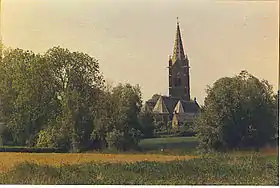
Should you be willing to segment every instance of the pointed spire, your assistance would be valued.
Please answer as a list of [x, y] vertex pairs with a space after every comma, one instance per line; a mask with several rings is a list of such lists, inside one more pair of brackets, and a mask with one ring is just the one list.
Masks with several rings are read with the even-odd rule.
[[177, 16], [177, 28], [175, 40], [173, 51], [173, 55], [172, 60], [174, 64], [177, 59], [183, 60], [185, 58], [183, 46], [181, 36], [179, 23], [178, 18]]
[[180, 100], [179, 100], [177, 104], [174, 109], [174, 113], [179, 114], [185, 113], [184, 112], [183, 105], [182, 104]]
[[169, 114], [169, 113], [166, 106], [163, 101], [162, 96], [160, 96], [156, 103], [156, 104], [153, 109], [153, 112], [161, 114]]

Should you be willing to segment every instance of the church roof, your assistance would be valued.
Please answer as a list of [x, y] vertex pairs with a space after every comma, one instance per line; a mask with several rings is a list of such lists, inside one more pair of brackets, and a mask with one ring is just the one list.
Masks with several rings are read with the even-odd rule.
[[[196, 101], [188, 101], [182, 100], [179, 98], [167, 96], [160, 96], [162, 99], [162, 101], [165, 105], [168, 111], [168, 112], [173, 113], [175, 108], [178, 103], [179, 99], [182, 107], [185, 113], [196, 113], [198, 112], [200, 108]], [[155, 97], [147, 101], [146, 104], [147, 109], [152, 110], [155, 106], [159, 98], [159, 96], [157, 97]]]
[[174, 65], [174, 63], [175, 63], [177, 59], [182, 60], [186, 59], [185, 58], [185, 56], [183, 46], [180, 30], [180, 28], [178, 20], [177, 21], [177, 28], [175, 40], [173, 51], [172, 61]]
[[164, 102], [163, 101], [162, 95], [161, 97], [160, 95], [153, 109], [154, 114], [155, 113], [164, 114], [169, 114], [169, 112]]
[[197, 112], [199, 108], [198, 104], [194, 101], [188, 101], [182, 100], [179, 98], [163, 96], [163, 100], [167, 107], [170, 112], [173, 112], [175, 107], [179, 100], [181, 100], [182, 105], [185, 113], [191, 112], [189, 113]]
[[174, 112], [175, 113], [179, 114], [184, 113], [183, 105], [182, 104], [180, 100], [179, 100], [175, 107]]

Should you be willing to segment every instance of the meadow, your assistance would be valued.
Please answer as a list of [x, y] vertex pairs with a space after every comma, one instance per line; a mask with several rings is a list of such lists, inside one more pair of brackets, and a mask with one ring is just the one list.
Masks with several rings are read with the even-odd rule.
[[156, 153], [160, 151], [161, 153], [174, 155], [172, 154], [181, 155], [191, 154], [195, 153], [198, 142], [196, 137], [165, 137], [163, 138], [157, 138], [145, 139], [140, 142], [140, 146], [144, 152], [152, 153]]
[[167, 162], [152, 162], [146, 161], [131, 163], [97, 163], [93, 162], [78, 164], [57, 166], [41, 165], [43, 164], [25, 163], [21, 164], [14, 169], [6, 173], [0, 174], [0, 183], [5, 184], [116, 184], [135, 184], [150, 185], [154, 184], [171, 185], [213, 185], [217, 184], [222, 185], [278, 185], [279, 178], [278, 175], [278, 164], [277, 157], [271, 158], [263, 157], [256, 155], [241, 157], [234, 157], [223, 155], [217, 156], [209, 156], [187, 160], [178, 160]]
[[80, 164], [88, 162], [92, 162], [99, 163], [104, 162], [117, 163], [147, 161], [156, 161], [163, 162], [175, 160], [179, 160], [190, 159], [198, 156], [193, 155], [189, 152], [196, 150], [195, 149], [197, 142], [195, 137], [192, 138], [188, 137], [174, 137], [170, 138], [162, 138], [144, 139], [139, 144], [143, 151], [125, 152], [116, 152], [108, 151], [98, 152], [76, 153], [32, 153], [10, 152], [0, 152], [0, 172], [4, 172], [8, 171], [17, 165], [21, 163], [27, 162], [37, 164], [52, 165], [56, 166], [66, 164], [70, 165], [73, 164]]
[[216, 154], [200, 155], [194, 151], [197, 144], [196, 137], [175, 137], [171, 138], [163, 138], [145, 139], [140, 142], [142, 152], [112, 153], [107, 152], [101, 153], [95, 153], [91, 152], [87, 153], [18, 153], [0, 152], [0, 183], [3, 184], [141, 184], [150, 185], [154, 184], [173, 185], [222, 185], [278, 185], [279, 178], [278, 163], [278, 151], [272, 148], [255, 152], [250, 151], [234, 152], [226, 154]]

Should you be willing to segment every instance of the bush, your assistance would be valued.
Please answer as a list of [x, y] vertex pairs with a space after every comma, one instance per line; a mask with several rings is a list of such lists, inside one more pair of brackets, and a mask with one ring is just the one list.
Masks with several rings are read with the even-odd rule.
[[18, 152], [35, 153], [64, 153], [68, 151], [62, 148], [45, 148], [41, 147], [43, 148], [36, 147], [32, 148], [33, 147], [28, 148], [30, 147], [19, 147], [13, 146], [15, 147], [11, 147], [7, 146], [9, 147], [0, 147], [0, 152]]
[[107, 134], [106, 140], [108, 145], [108, 149], [111, 150], [125, 151], [126, 150], [137, 149], [140, 139], [141, 135], [139, 130], [133, 129], [131, 129], [128, 133], [122, 132], [118, 130], [114, 129], [113, 131]]
[[276, 119], [275, 106], [275, 100], [273, 96], [272, 86], [269, 85], [267, 81], [260, 81], [255, 77], [244, 71], [232, 78], [221, 78], [215, 82], [212, 88], [208, 88], [205, 100], [205, 106], [196, 122], [200, 144], [201, 147], [207, 150], [228, 150], [242, 148], [259, 148], [269, 143], [276, 133], [275, 127]]
[[108, 149], [111, 150], [123, 150], [124, 148], [124, 144], [125, 142], [124, 137], [124, 133], [117, 130], [113, 130], [113, 131], [108, 133], [106, 139], [106, 140], [108, 144]]
[[[71, 142], [69, 134], [70, 134], [70, 131], [66, 129], [61, 126], [59, 128], [60, 123], [57, 125], [50, 125], [45, 129], [44, 129], [39, 132], [37, 141], [36, 146], [39, 147], [54, 147], [63, 148], [66, 150], [70, 150]], [[55, 122], [55, 124], [57, 123], [59, 122]]]
[[155, 137], [191, 137], [196, 136], [197, 133], [191, 130], [184, 130], [182, 131], [178, 130], [176, 131], [167, 131], [157, 132], [155, 133]]

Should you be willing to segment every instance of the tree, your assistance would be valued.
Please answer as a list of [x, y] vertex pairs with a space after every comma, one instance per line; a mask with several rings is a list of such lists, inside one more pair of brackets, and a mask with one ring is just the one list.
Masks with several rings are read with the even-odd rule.
[[214, 149], [218, 150], [253, 147], [258, 148], [268, 143], [275, 134], [275, 126], [276, 118], [274, 108], [274, 103], [272, 87], [266, 80], [261, 81], [245, 71], [242, 71], [239, 75], [232, 78], [227, 77], [217, 80], [212, 87], [207, 89], [207, 96], [205, 99], [205, 105], [199, 117], [195, 123], [197, 127], [201, 147], [207, 149]]
[[74, 150], [80, 150], [85, 148], [91, 144], [90, 136], [94, 128], [93, 122], [94, 118], [97, 114], [100, 93], [103, 88], [103, 78], [99, 71], [98, 61], [86, 54], [78, 52], [70, 52], [69, 50], [58, 47], [54, 47], [46, 52], [44, 55], [36, 54], [32, 52], [19, 49], [9, 49], [5, 50], [2, 62], [0, 66], [0, 94], [1, 102], [0, 106], [2, 115], [1, 120], [6, 123], [12, 135], [14, 145], [23, 145], [32, 146], [36, 144], [39, 146], [46, 146], [67, 147]]
[[119, 85], [113, 88], [112, 91], [112, 99], [117, 107], [115, 109], [115, 115], [117, 115], [113, 118], [116, 120], [114, 128], [119, 131], [124, 133], [124, 137], [126, 142], [124, 142], [124, 149], [131, 149], [136, 148], [139, 142], [140, 134], [139, 130], [141, 129], [141, 126], [139, 122], [139, 115], [141, 110], [142, 104], [142, 96], [140, 88], [138, 85], [134, 86], [133, 86], [129, 84], [119, 84]]
[[[51, 48], [53, 49], [48, 50], [44, 57], [48, 63], [51, 72], [53, 77], [53, 82], [55, 89], [55, 98], [59, 99], [61, 107], [61, 112], [55, 122], [53, 127], [57, 132], [61, 132], [61, 137], [71, 143], [63, 146], [70, 146], [70, 149], [74, 151], [79, 151], [88, 148], [91, 144], [91, 135], [95, 125], [93, 124], [94, 118], [97, 114], [100, 96], [104, 81], [102, 76], [99, 71], [99, 66], [97, 60], [84, 53], [76, 52], [70, 52], [69, 50], [58, 47]], [[54, 141], [58, 139], [49, 139]]]
[[[113, 88], [112, 92], [112, 96], [113, 98], [117, 103], [119, 107], [119, 115], [126, 115], [119, 119], [120, 120], [119, 124], [125, 125], [126, 124], [131, 128], [139, 128], [138, 116], [141, 110], [142, 104], [142, 100], [141, 98], [142, 96], [140, 88], [138, 85], [134, 86], [133, 86], [129, 84], [124, 84], [126, 85], [119, 84], [117, 87]], [[120, 129], [122, 129], [121, 126]]]
[[119, 84], [118, 86], [105, 89], [100, 100], [100, 103], [96, 123], [96, 130], [93, 132], [92, 137], [98, 143], [97, 145], [104, 147], [104, 145], [109, 146], [108, 145], [112, 146], [116, 145], [112, 142], [118, 139], [112, 139], [122, 136], [124, 142], [117, 142], [122, 145], [122, 147], [118, 146], [117, 148], [122, 148], [123, 150], [136, 148], [139, 141], [140, 131], [139, 115], [142, 101], [141, 100], [141, 92], [139, 86], [133, 86], [129, 84]]
[[48, 120], [56, 113], [55, 111], [57, 104], [55, 99], [53, 99], [54, 89], [51, 82], [50, 72], [46, 62], [42, 56], [29, 51], [25, 51], [18, 49], [6, 49], [4, 52], [4, 56], [0, 68], [0, 89], [1, 107], [2, 113], [1, 120], [6, 123], [11, 134], [15, 145], [26, 145], [33, 146], [37, 133], [42, 129]]
[[152, 96], [152, 100], [157, 101], [158, 99], [161, 95], [157, 94], [155, 94]]
[[274, 95], [274, 113], [276, 117], [276, 122], [275, 120], [274, 126], [276, 131], [275, 132], [275, 136], [274, 134], [273, 140], [274, 144], [280, 144], [278, 143], [279, 141], [279, 89], [277, 93], [277, 94]]
[[140, 113], [139, 119], [141, 127], [142, 128], [140, 128], [144, 138], [150, 138], [154, 136], [154, 133], [155, 127], [153, 114], [151, 112], [144, 110]]
[[155, 122], [155, 130], [160, 132], [163, 131], [167, 131], [168, 127], [168, 125], [163, 121], [159, 119], [161, 118], [157, 118], [160, 120], [155, 120], [154, 124]]

